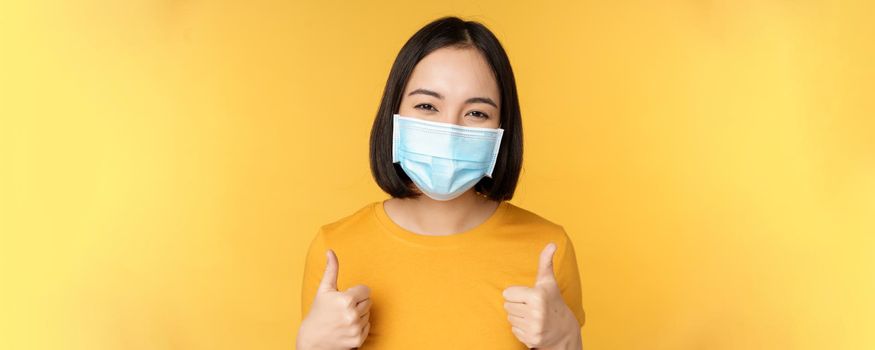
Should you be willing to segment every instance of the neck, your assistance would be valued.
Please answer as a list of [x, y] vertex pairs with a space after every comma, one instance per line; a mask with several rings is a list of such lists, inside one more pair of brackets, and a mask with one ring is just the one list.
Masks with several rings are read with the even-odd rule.
[[385, 203], [393, 202], [389, 205], [398, 214], [396, 220], [402, 227], [420, 234], [433, 235], [448, 235], [466, 231], [484, 222], [493, 214], [500, 203], [478, 195], [474, 190], [470, 189], [458, 197], [445, 201], [434, 200], [423, 194], [416, 198], [400, 199], [392, 198]]

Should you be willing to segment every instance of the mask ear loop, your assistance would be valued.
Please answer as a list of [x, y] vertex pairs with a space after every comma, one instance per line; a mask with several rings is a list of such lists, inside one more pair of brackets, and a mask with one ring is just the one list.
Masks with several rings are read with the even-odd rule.
[[[480, 196], [488, 199], [488, 195], [479, 191], [475, 188], [475, 193]], [[503, 125], [500, 121], [498, 128], [498, 129], [502, 129], [502, 135], [503, 133]], [[499, 148], [500, 146], [500, 142], [499, 140], [497, 147], [495, 148]]]

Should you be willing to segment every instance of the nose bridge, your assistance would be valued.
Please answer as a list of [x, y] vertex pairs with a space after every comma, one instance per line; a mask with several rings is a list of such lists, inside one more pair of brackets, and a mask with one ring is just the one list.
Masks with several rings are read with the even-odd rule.
[[459, 125], [463, 125], [463, 114], [464, 110], [462, 105], [457, 105], [451, 102], [446, 104], [444, 109], [440, 116], [440, 120], [441, 122]]

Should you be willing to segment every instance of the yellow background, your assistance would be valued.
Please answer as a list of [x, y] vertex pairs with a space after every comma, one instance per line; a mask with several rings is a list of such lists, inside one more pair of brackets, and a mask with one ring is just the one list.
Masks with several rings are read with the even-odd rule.
[[430, 20], [449, 14], [484, 22], [503, 40], [517, 75], [525, 127], [526, 157], [515, 203], [565, 226], [578, 249], [587, 321], [583, 336], [588, 349], [875, 349], [875, 7], [871, 1], [591, 1], [568, 3], [484, 1], [350, 3], [329, 1], [6, 1], [0, 12], [0, 349], [289, 349], [299, 322], [299, 292], [304, 251], [317, 228], [384, 196], [371, 179], [368, 166], [368, 133], [393, 58], [407, 38]]

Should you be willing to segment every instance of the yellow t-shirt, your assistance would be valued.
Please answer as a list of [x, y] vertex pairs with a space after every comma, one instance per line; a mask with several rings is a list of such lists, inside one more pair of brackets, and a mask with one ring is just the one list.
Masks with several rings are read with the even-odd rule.
[[550, 241], [558, 245], [554, 257], [554, 272], [564, 300], [582, 326], [584, 322], [580, 280], [574, 248], [563, 228], [531, 212], [504, 201], [489, 218], [478, 226], [465, 232], [443, 236], [419, 235], [403, 228], [387, 217], [382, 200], [368, 204], [351, 215], [321, 227], [312, 241], [306, 258], [302, 294], [302, 318], [308, 314], [326, 264], [326, 249], [333, 249], [338, 259], [339, 267], [337, 286], [341, 292], [357, 284], [367, 285], [371, 291], [370, 332], [360, 349], [528, 349], [513, 334], [504, 307], [503, 290], [512, 285], [534, 286], [540, 253]]

